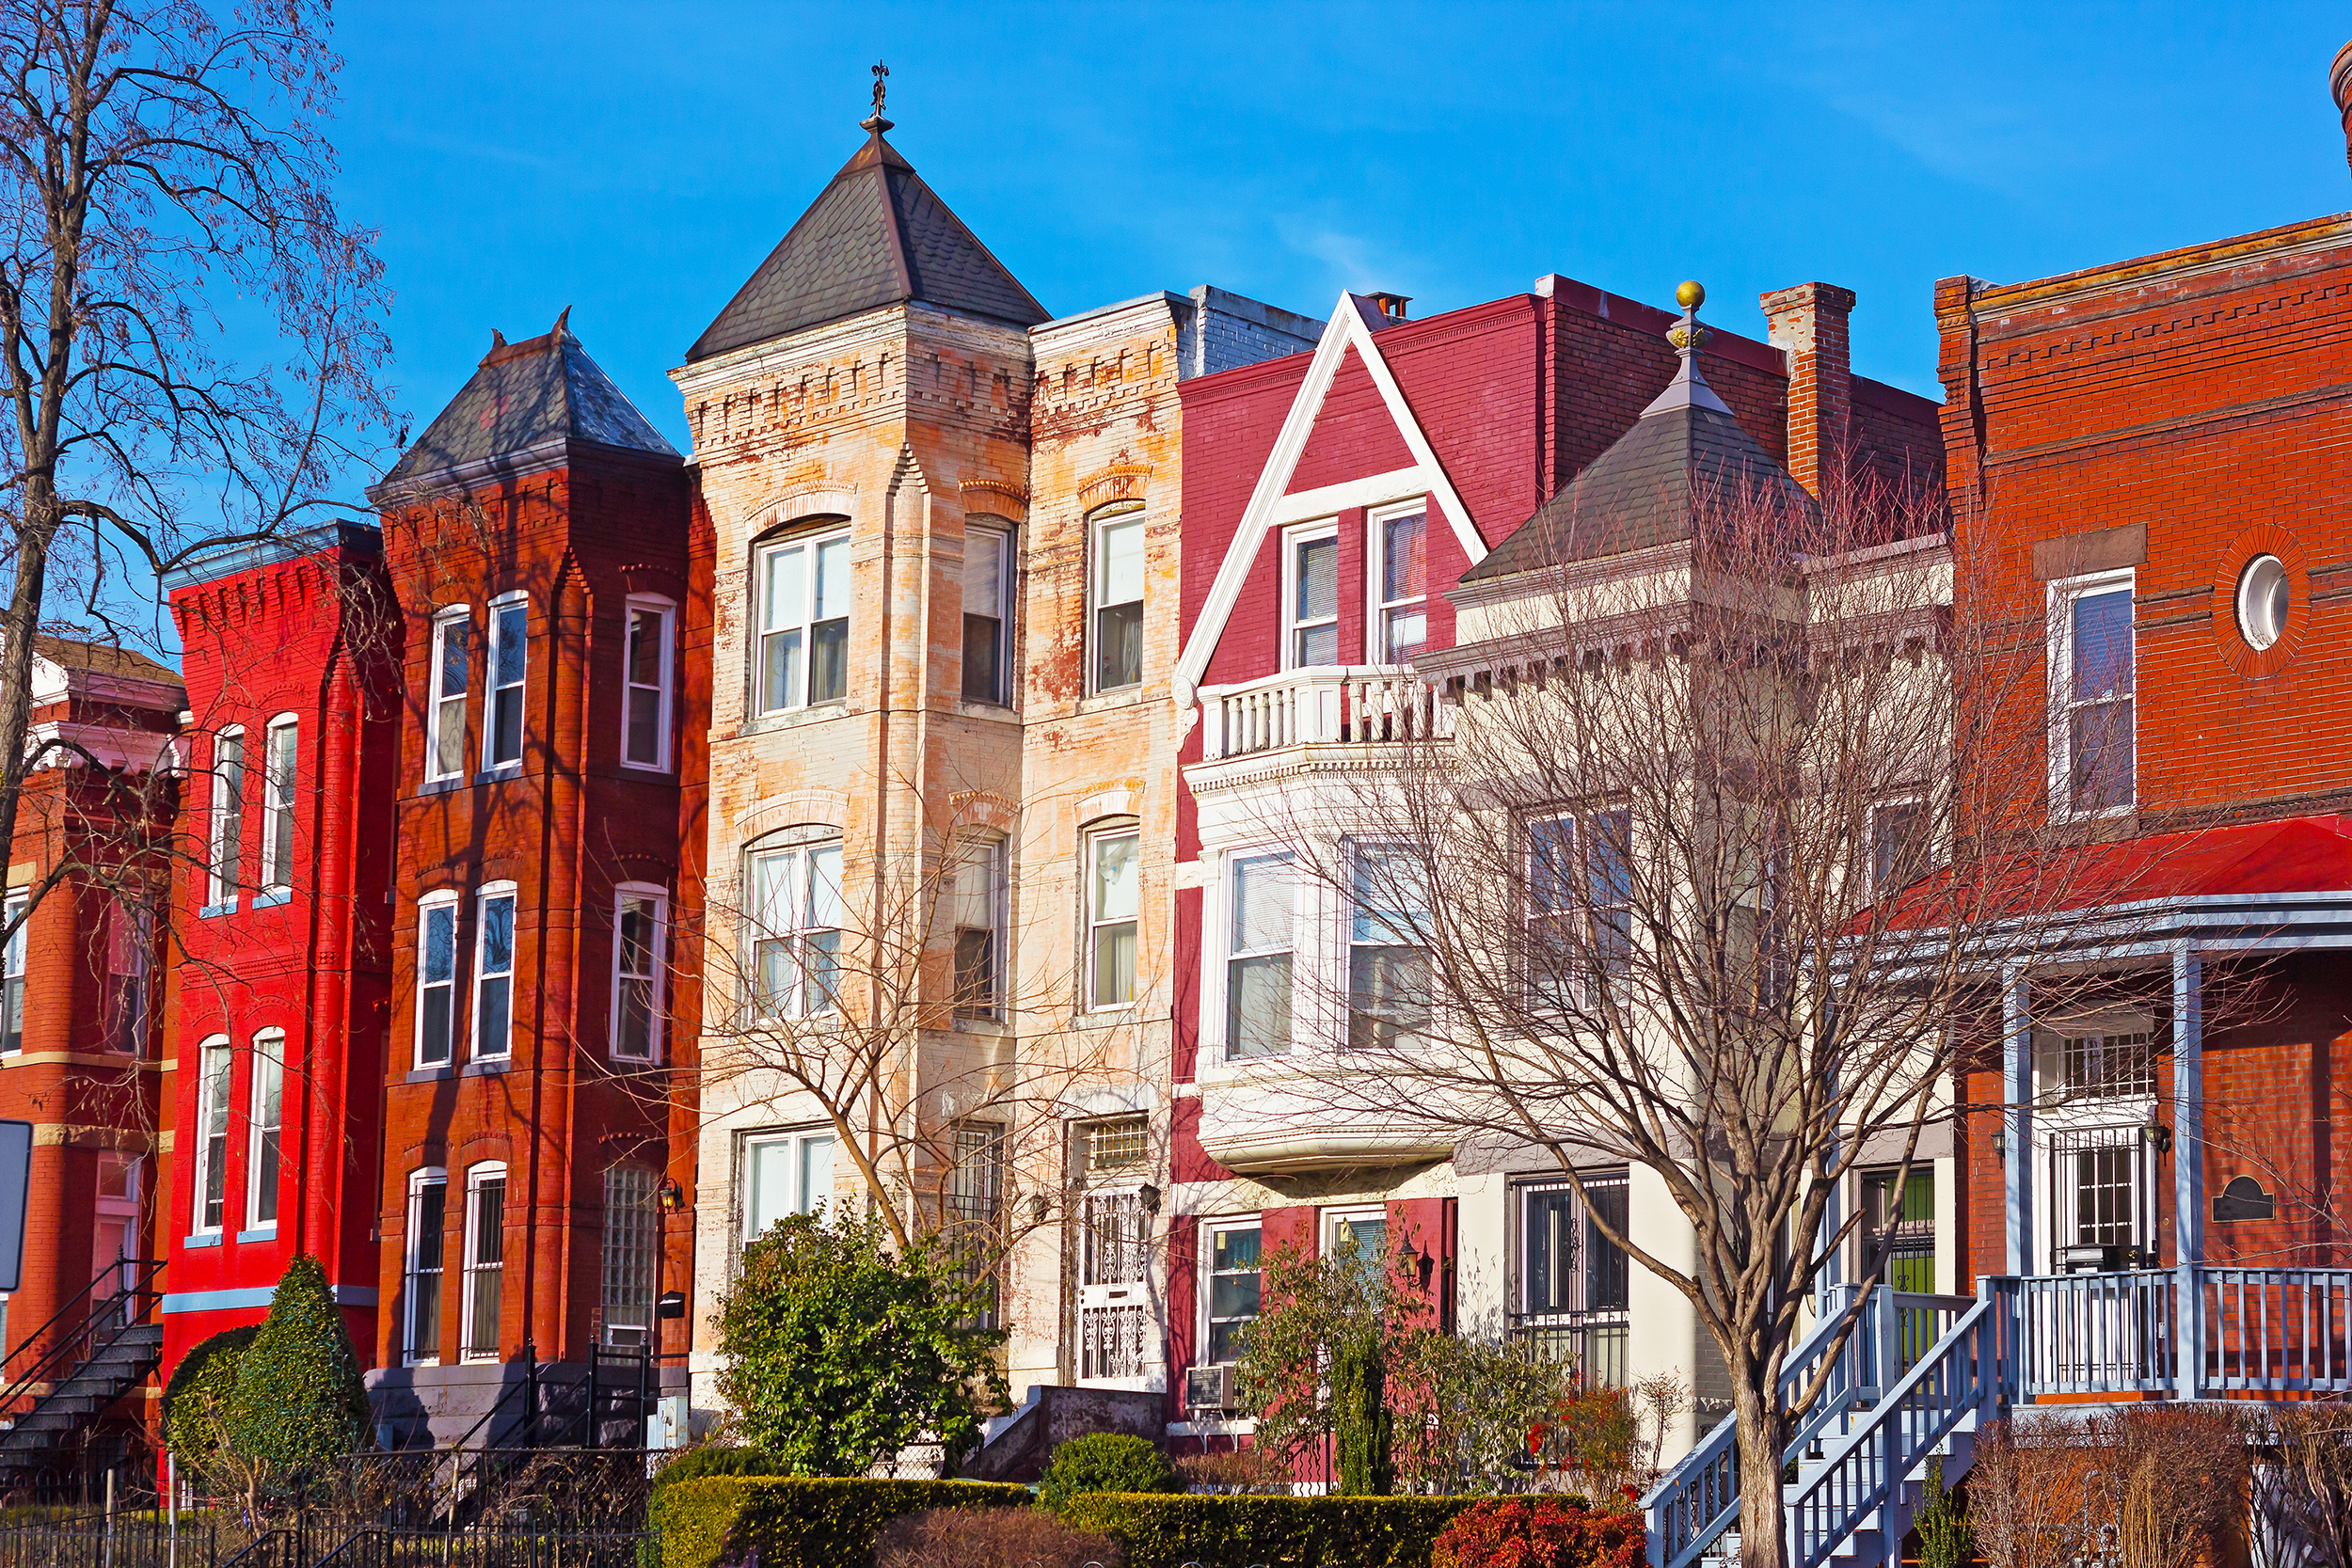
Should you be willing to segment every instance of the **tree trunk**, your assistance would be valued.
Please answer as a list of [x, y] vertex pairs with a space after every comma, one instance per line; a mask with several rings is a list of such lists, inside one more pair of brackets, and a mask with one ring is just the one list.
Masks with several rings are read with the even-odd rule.
[[1750, 1376], [1735, 1378], [1736, 1443], [1740, 1500], [1740, 1568], [1786, 1568], [1782, 1422], [1772, 1411], [1772, 1402], [1753, 1386], [1756, 1374], [1752, 1367]]

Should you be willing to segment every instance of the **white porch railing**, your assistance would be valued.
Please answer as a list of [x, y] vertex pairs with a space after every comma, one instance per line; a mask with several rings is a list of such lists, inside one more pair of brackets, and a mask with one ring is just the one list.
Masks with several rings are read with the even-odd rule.
[[1425, 682], [1404, 666], [1323, 666], [1292, 671], [1246, 683], [1200, 689], [1204, 760], [1216, 760], [1316, 743], [1394, 744], [1451, 736], [1454, 710]]
[[2352, 1270], [2208, 1268], [2198, 1269], [2203, 1363], [2200, 1379], [2202, 1389], [2221, 1391], [2352, 1391]]
[[2169, 1270], [2026, 1277], [2017, 1281], [2021, 1392], [2029, 1399], [2038, 1395], [2172, 1391], [2177, 1382], [2177, 1273]]

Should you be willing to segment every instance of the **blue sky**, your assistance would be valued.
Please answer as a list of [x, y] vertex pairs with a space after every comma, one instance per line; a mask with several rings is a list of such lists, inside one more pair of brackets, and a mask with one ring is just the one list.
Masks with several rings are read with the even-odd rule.
[[686, 428], [666, 372], [860, 141], [872, 61], [888, 59], [894, 144], [1043, 303], [1057, 313], [1205, 281], [1321, 316], [1343, 287], [1405, 292], [1420, 316], [1518, 292], [1552, 270], [1664, 306], [1682, 277], [1708, 284], [1710, 320], [1760, 337], [1759, 291], [1817, 277], [1856, 289], [1856, 370], [1935, 396], [1931, 285], [1942, 275], [2032, 277], [2352, 207], [2352, 178], [2325, 78], [2352, 21], [2341, 6], [1550, 6], [1228, 7], [629, 4], [358, 0], [342, 8], [343, 197], [351, 216], [379, 226], [393, 289], [398, 401], [422, 425], [468, 377], [497, 326], [511, 339], [543, 331], [564, 306], [591, 353], [683, 451]]

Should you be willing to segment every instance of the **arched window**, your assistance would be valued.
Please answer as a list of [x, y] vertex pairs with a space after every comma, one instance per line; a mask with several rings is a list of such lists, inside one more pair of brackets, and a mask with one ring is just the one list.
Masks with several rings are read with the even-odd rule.
[[223, 1227], [227, 1189], [232, 1053], [229, 1036], [217, 1035], [203, 1041], [199, 1047], [197, 1117], [198, 1141], [193, 1229], [199, 1234], [217, 1236]]
[[265, 734], [265, 768], [260, 894], [256, 908], [266, 902], [283, 902], [290, 892], [294, 860], [295, 797], [299, 729], [297, 716], [288, 713], [271, 720]]
[[275, 1228], [278, 1218], [281, 1158], [285, 1038], [281, 1030], [268, 1029], [255, 1034], [251, 1051], [249, 1133], [246, 1165], [247, 1197], [245, 1225], [247, 1229]]
[[458, 894], [445, 890], [428, 894], [419, 900], [419, 936], [414, 1065], [420, 1069], [448, 1066], [452, 1059], [456, 1014], [455, 1002], [457, 960]]
[[784, 830], [759, 840], [746, 850], [747, 1013], [755, 1021], [799, 1018], [832, 1012], [835, 1005], [843, 913], [840, 829], [828, 826], [805, 826]]
[[460, 1353], [463, 1361], [489, 1361], [499, 1359], [504, 1262], [503, 1236], [506, 1167], [502, 1163], [485, 1163], [468, 1170], [464, 1236], [464, 1274]]
[[529, 606], [527, 594], [516, 591], [490, 601], [487, 693], [484, 736], [484, 769], [519, 768], [523, 756]]
[[851, 589], [850, 533], [845, 525], [801, 532], [755, 546], [753, 563], [756, 611], [752, 712], [766, 714], [845, 700]]
[[210, 805], [209, 879], [208, 909], [215, 911], [234, 906], [240, 871], [246, 735], [241, 726], [223, 730], [215, 739]]
[[1087, 1010], [1108, 1010], [1131, 1006], [1136, 998], [1139, 898], [1139, 827], [1134, 818], [1114, 818], [1089, 827], [1082, 839], [1084, 910], [1084, 992]]
[[463, 605], [442, 610], [435, 616], [427, 673], [428, 730], [424, 774], [427, 781], [457, 778], [464, 772], [465, 738], [469, 673], [470, 608]]
[[1011, 658], [1012, 593], [1011, 529], [1002, 518], [975, 516], [966, 523], [963, 546], [962, 655], [961, 695], [967, 700], [996, 705], [1009, 705]]
[[516, 961], [516, 885], [509, 880], [486, 884], [477, 895], [477, 929], [474, 972], [474, 1026], [471, 1058], [477, 1061], [504, 1059], [510, 1055]]
[[411, 1173], [408, 1188], [405, 1277], [404, 1356], [408, 1365], [438, 1364], [444, 1280], [447, 1175], [440, 1167], [424, 1167]]

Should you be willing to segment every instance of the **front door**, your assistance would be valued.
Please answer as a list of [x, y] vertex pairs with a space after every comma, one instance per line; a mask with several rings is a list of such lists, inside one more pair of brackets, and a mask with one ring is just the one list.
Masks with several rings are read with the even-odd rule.
[[1155, 1318], [1150, 1298], [1149, 1219], [1137, 1189], [1089, 1192], [1082, 1198], [1079, 1301], [1079, 1382], [1098, 1386], [1145, 1387], [1150, 1369], [1159, 1361]]

